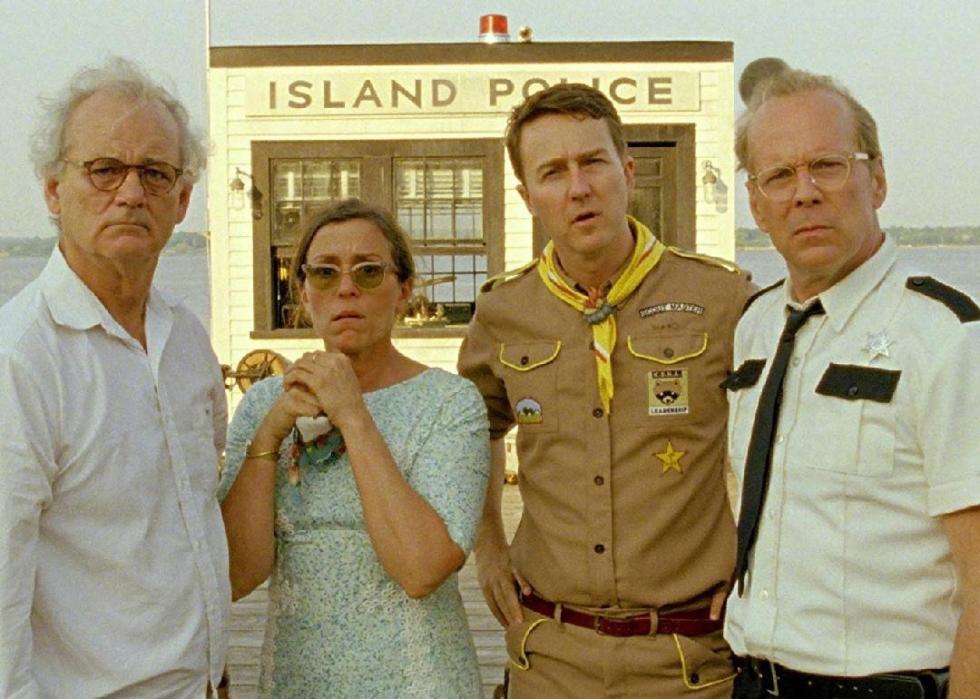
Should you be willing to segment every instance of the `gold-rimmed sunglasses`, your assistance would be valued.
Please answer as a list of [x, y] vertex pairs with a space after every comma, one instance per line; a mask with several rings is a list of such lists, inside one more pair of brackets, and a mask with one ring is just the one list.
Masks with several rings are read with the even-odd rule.
[[328, 291], [336, 289], [339, 284], [343, 274], [349, 274], [353, 282], [359, 289], [366, 290], [374, 289], [381, 285], [390, 265], [378, 262], [367, 261], [358, 263], [346, 268], [331, 264], [316, 264], [306, 263], [302, 265], [303, 272], [308, 283], [314, 288], [321, 291]]

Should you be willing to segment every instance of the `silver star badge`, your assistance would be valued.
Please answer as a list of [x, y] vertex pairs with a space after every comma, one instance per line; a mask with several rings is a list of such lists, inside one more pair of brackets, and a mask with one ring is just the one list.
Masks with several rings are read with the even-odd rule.
[[862, 351], [867, 352], [871, 361], [878, 357], [890, 357], [889, 347], [895, 343], [888, 338], [884, 329], [877, 332], [867, 334], [868, 339], [866, 343], [862, 348]]

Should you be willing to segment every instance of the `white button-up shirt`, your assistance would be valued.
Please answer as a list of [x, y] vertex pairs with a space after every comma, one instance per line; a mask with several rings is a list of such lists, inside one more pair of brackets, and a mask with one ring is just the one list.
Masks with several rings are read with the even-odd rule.
[[227, 547], [216, 497], [218, 461], [226, 429], [226, 402], [220, 372], [202, 325], [185, 307], [152, 290], [146, 312], [147, 350], [129, 336], [67, 265], [57, 248], [40, 276], [0, 309], [0, 697], [162, 696], [203, 698], [208, 678], [217, 683], [225, 658], [230, 597]]
[[[785, 381], [772, 458], [770, 481], [743, 597], [734, 592], [729, 600], [725, 634], [736, 654], [766, 658], [802, 672], [848, 676], [948, 666], [961, 607], [950, 549], [938, 516], [980, 504], [980, 322], [963, 323], [943, 303], [905, 288], [910, 272], [897, 262], [896, 246], [888, 239], [880, 250], [862, 266], [819, 296], [827, 315], [812, 317], [798, 333]], [[735, 367], [750, 359], [767, 361], [755, 384], [730, 391], [729, 451], [740, 487], [757, 403], [791, 302], [786, 284], [755, 299], [736, 329]], [[897, 379], [891, 399], [870, 400], [856, 380], [831, 386], [826, 376], [831, 364], [848, 366], [887, 385]]]

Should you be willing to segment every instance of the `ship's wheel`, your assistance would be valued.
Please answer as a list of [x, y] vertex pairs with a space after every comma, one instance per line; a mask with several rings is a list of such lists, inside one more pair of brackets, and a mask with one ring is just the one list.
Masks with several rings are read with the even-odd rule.
[[290, 363], [284, 356], [272, 350], [266, 349], [258, 349], [246, 353], [239, 362], [234, 372], [227, 365], [223, 366], [223, 371], [226, 388], [230, 389], [234, 384], [244, 393], [255, 383], [267, 377], [282, 375]]

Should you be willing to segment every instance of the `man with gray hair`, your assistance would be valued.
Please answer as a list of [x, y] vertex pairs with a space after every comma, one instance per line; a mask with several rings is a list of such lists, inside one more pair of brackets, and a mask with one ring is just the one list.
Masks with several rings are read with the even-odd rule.
[[870, 113], [830, 77], [785, 69], [758, 86], [737, 126], [736, 146], [740, 167], [748, 172], [748, 196], [756, 222], [786, 261], [789, 277], [751, 298], [735, 334], [735, 371], [724, 384], [729, 390], [729, 454], [741, 484], [735, 589], [729, 600], [725, 635], [740, 660], [734, 695], [738, 699], [778, 696], [806, 699], [861, 697], [974, 699], [980, 695], [980, 451], [975, 429], [980, 422], [980, 309], [968, 295], [902, 265], [894, 241], [880, 229], [876, 212], [885, 200], [887, 184], [876, 124]]
[[186, 307], [152, 287], [157, 261], [176, 224], [182, 220], [206, 152], [181, 103], [130, 62], [113, 58], [103, 68], [82, 70], [59, 97], [47, 103], [47, 123], [35, 135], [34, 156], [46, 203], [58, 229], [58, 244], [42, 274], [0, 309], [0, 697], [137, 696], [204, 697], [209, 680], [217, 686], [225, 658], [230, 594], [226, 543], [215, 493], [226, 424], [226, 403], [220, 371], [203, 327]]

